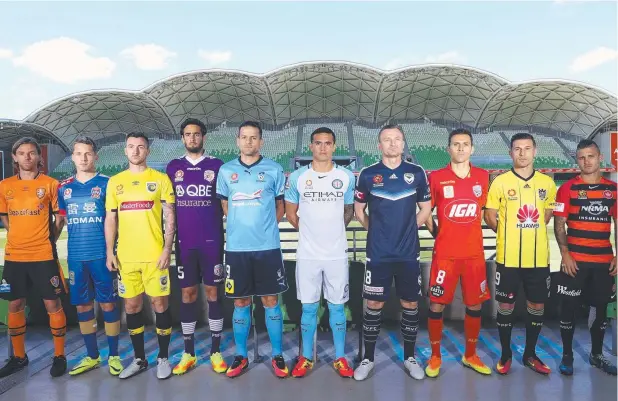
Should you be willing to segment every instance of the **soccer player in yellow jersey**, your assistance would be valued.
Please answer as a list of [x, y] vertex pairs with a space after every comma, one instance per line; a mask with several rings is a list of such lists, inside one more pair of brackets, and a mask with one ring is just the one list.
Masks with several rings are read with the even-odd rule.
[[[172, 185], [167, 175], [148, 167], [146, 161], [149, 151], [149, 140], [143, 133], [132, 133], [127, 136], [125, 152], [129, 162], [129, 168], [111, 178], [108, 183], [106, 201], [105, 235], [107, 248], [107, 269], [118, 271], [118, 293], [125, 301], [126, 321], [134, 349], [135, 359], [118, 377], [124, 380], [146, 370], [148, 366], [144, 348], [144, 324], [142, 312], [142, 296], [144, 292], [150, 297], [156, 316], [156, 330], [159, 346], [157, 373], [158, 379], [165, 379], [171, 376], [172, 372], [168, 359], [168, 351], [170, 340], [172, 323], [168, 300], [170, 292], [170, 283], [168, 270], [175, 231], [174, 194]], [[117, 252], [114, 254], [114, 246], [118, 237]], [[165, 234], [163, 234], [162, 215], [165, 222]]]
[[495, 368], [498, 373], [504, 375], [509, 372], [512, 360], [511, 337], [514, 304], [520, 284], [522, 282], [527, 301], [526, 344], [523, 356], [523, 364], [538, 373], [547, 375], [552, 370], [536, 356], [535, 348], [543, 323], [544, 305], [549, 295], [550, 284], [548, 231], [546, 227], [552, 216], [556, 195], [556, 185], [550, 177], [534, 170], [533, 164], [536, 153], [536, 142], [530, 133], [517, 133], [511, 139], [510, 155], [513, 161], [513, 169], [496, 177], [491, 184], [486, 204], [485, 219], [487, 225], [497, 233], [496, 254], [497, 269], [495, 278], [498, 307], [497, 322], [502, 350], [502, 355]]

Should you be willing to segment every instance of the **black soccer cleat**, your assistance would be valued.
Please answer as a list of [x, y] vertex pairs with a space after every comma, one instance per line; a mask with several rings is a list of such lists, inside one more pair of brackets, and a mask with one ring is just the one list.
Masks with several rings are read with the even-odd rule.
[[62, 356], [54, 356], [52, 366], [50, 370], [50, 375], [53, 377], [59, 377], [63, 375], [67, 370], [67, 361], [65, 355], [60, 355]]
[[598, 368], [607, 374], [615, 376], [617, 375], [617, 369], [615, 365], [614, 365], [606, 358], [601, 354], [595, 355], [591, 353], [589, 356], [589, 361], [591, 365]]
[[28, 366], [29, 362], [28, 356], [26, 355], [22, 358], [11, 356], [5, 366], [0, 369], [0, 378], [6, 377], [23, 369]]

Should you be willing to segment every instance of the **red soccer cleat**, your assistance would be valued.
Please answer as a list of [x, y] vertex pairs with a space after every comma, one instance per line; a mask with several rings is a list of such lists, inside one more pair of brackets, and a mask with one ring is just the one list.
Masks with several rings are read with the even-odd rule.
[[544, 375], [548, 375], [551, 373], [551, 369], [540, 360], [536, 355], [533, 355], [528, 357], [524, 357], [523, 364], [531, 369], [537, 373]]
[[310, 360], [302, 356], [298, 357], [298, 361], [293, 369], [292, 374], [293, 377], [298, 378], [304, 377], [308, 372], [310, 370], [313, 368], [313, 362]]
[[334, 361], [333, 366], [340, 376], [344, 378], [349, 378], [353, 377], [354, 373], [354, 371], [348, 364], [347, 360], [343, 357]]
[[495, 369], [498, 374], [504, 375], [508, 374], [510, 370], [512, 362], [512, 358], [509, 358], [504, 362], [500, 359], [497, 364]]
[[275, 356], [272, 360], [272, 365], [275, 375], [279, 378], [286, 378], [289, 374], [288, 368], [282, 355], [277, 355], [279, 356]]
[[243, 372], [247, 370], [248, 366], [248, 359], [239, 355], [235, 357], [235, 358], [231, 366], [227, 369], [226, 376], [230, 378], [234, 378], [240, 376]]

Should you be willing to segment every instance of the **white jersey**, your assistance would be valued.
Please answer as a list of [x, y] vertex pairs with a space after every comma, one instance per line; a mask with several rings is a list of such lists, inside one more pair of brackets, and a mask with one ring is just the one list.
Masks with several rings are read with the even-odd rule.
[[315, 171], [308, 165], [295, 171], [290, 175], [286, 184], [285, 201], [299, 205], [298, 215], [300, 219], [299, 226], [299, 240], [296, 259], [329, 260], [346, 259], [348, 246], [344, 218], [344, 206], [353, 204], [354, 198], [355, 177], [351, 171], [337, 165], [328, 173], [319, 173]]

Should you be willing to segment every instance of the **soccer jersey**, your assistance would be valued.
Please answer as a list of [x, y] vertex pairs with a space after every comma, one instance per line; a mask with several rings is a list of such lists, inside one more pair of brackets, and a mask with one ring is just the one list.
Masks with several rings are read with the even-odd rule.
[[513, 169], [496, 177], [491, 183], [485, 208], [498, 210], [498, 222], [496, 244], [496, 262], [510, 268], [544, 268], [549, 266], [549, 247], [547, 227], [545, 223], [546, 210], [552, 210], [555, 204], [556, 188], [554, 181], [548, 176], [537, 171], [527, 178], [520, 177]]
[[53, 213], [58, 213], [58, 203], [57, 192], [59, 184], [56, 180], [46, 175], [39, 173], [34, 180], [22, 180], [18, 175], [7, 178], [0, 182], [0, 215], [8, 216], [9, 226], [5, 251], [5, 260], [20, 262], [46, 261], [56, 258], [55, 241], [53, 237]]
[[391, 169], [379, 162], [365, 168], [360, 172], [355, 193], [355, 201], [368, 204], [369, 213], [369, 225], [367, 241], [367, 259], [373, 262], [379, 262], [416, 261], [419, 255], [419, 248], [418, 227], [416, 221], [417, 203], [432, 200], [425, 171], [418, 165], [404, 161], [397, 168]]
[[276, 200], [283, 200], [285, 180], [282, 167], [271, 159], [260, 156], [259, 160], [251, 165], [246, 165], [238, 158], [226, 163], [220, 168], [217, 183], [216, 191], [219, 198], [228, 201], [226, 251], [260, 251], [280, 248], [280, 239], [278, 223], [276, 216]]
[[126, 170], [110, 178], [106, 200], [106, 210], [118, 212], [118, 242], [117, 253], [120, 263], [131, 262], [137, 263], [156, 262], [161, 254], [164, 243], [162, 221], [162, 203], [174, 203], [175, 199], [172, 185], [167, 175], [151, 168], [148, 168], [140, 173], [136, 173]]
[[223, 225], [220, 201], [216, 196], [216, 178], [223, 161], [205, 155], [196, 160], [184, 157], [172, 160], [167, 167], [167, 174], [174, 186], [176, 199], [177, 235], [178, 244], [184, 249], [197, 249], [204, 246], [223, 246]]
[[567, 238], [569, 252], [575, 261], [591, 264], [598, 264], [605, 267], [610, 263], [614, 256], [612, 245], [610, 241], [611, 227], [611, 218], [616, 216], [617, 183], [602, 177], [599, 184], [588, 184], [583, 181], [580, 175], [563, 184], [558, 191], [554, 213], [557, 216], [565, 217], [568, 228]]
[[68, 236], [68, 259], [74, 261], [89, 261], [106, 258], [106, 245], [104, 232], [105, 210], [105, 201], [109, 177], [99, 174], [83, 183], [72, 177], [62, 182], [58, 190], [58, 199], [60, 214], [66, 217]]
[[351, 205], [354, 201], [354, 193], [355, 177], [351, 171], [337, 165], [328, 173], [318, 173], [309, 165], [292, 172], [288, 179], [285, 192], [285, 200], [291, 203], [298, 204], [299, 224], [299, 239], [296, 259], [329, 260], [346, 259], [348, 246], [344, 218], [344, 205]]
[[456, 175], [450, 164], [444, 168], [432, 172], [429, 176], [432, 206], [437, 208], [438, 232], [434, 247], [434, 255], [444, 258], [457, 259], [466, 259], [484, 256], [482, 225], [482, 210], [485, 205], [489, 183], [489, 176], [488, 171], [471, 166], [467, 177], [461, 178]]

